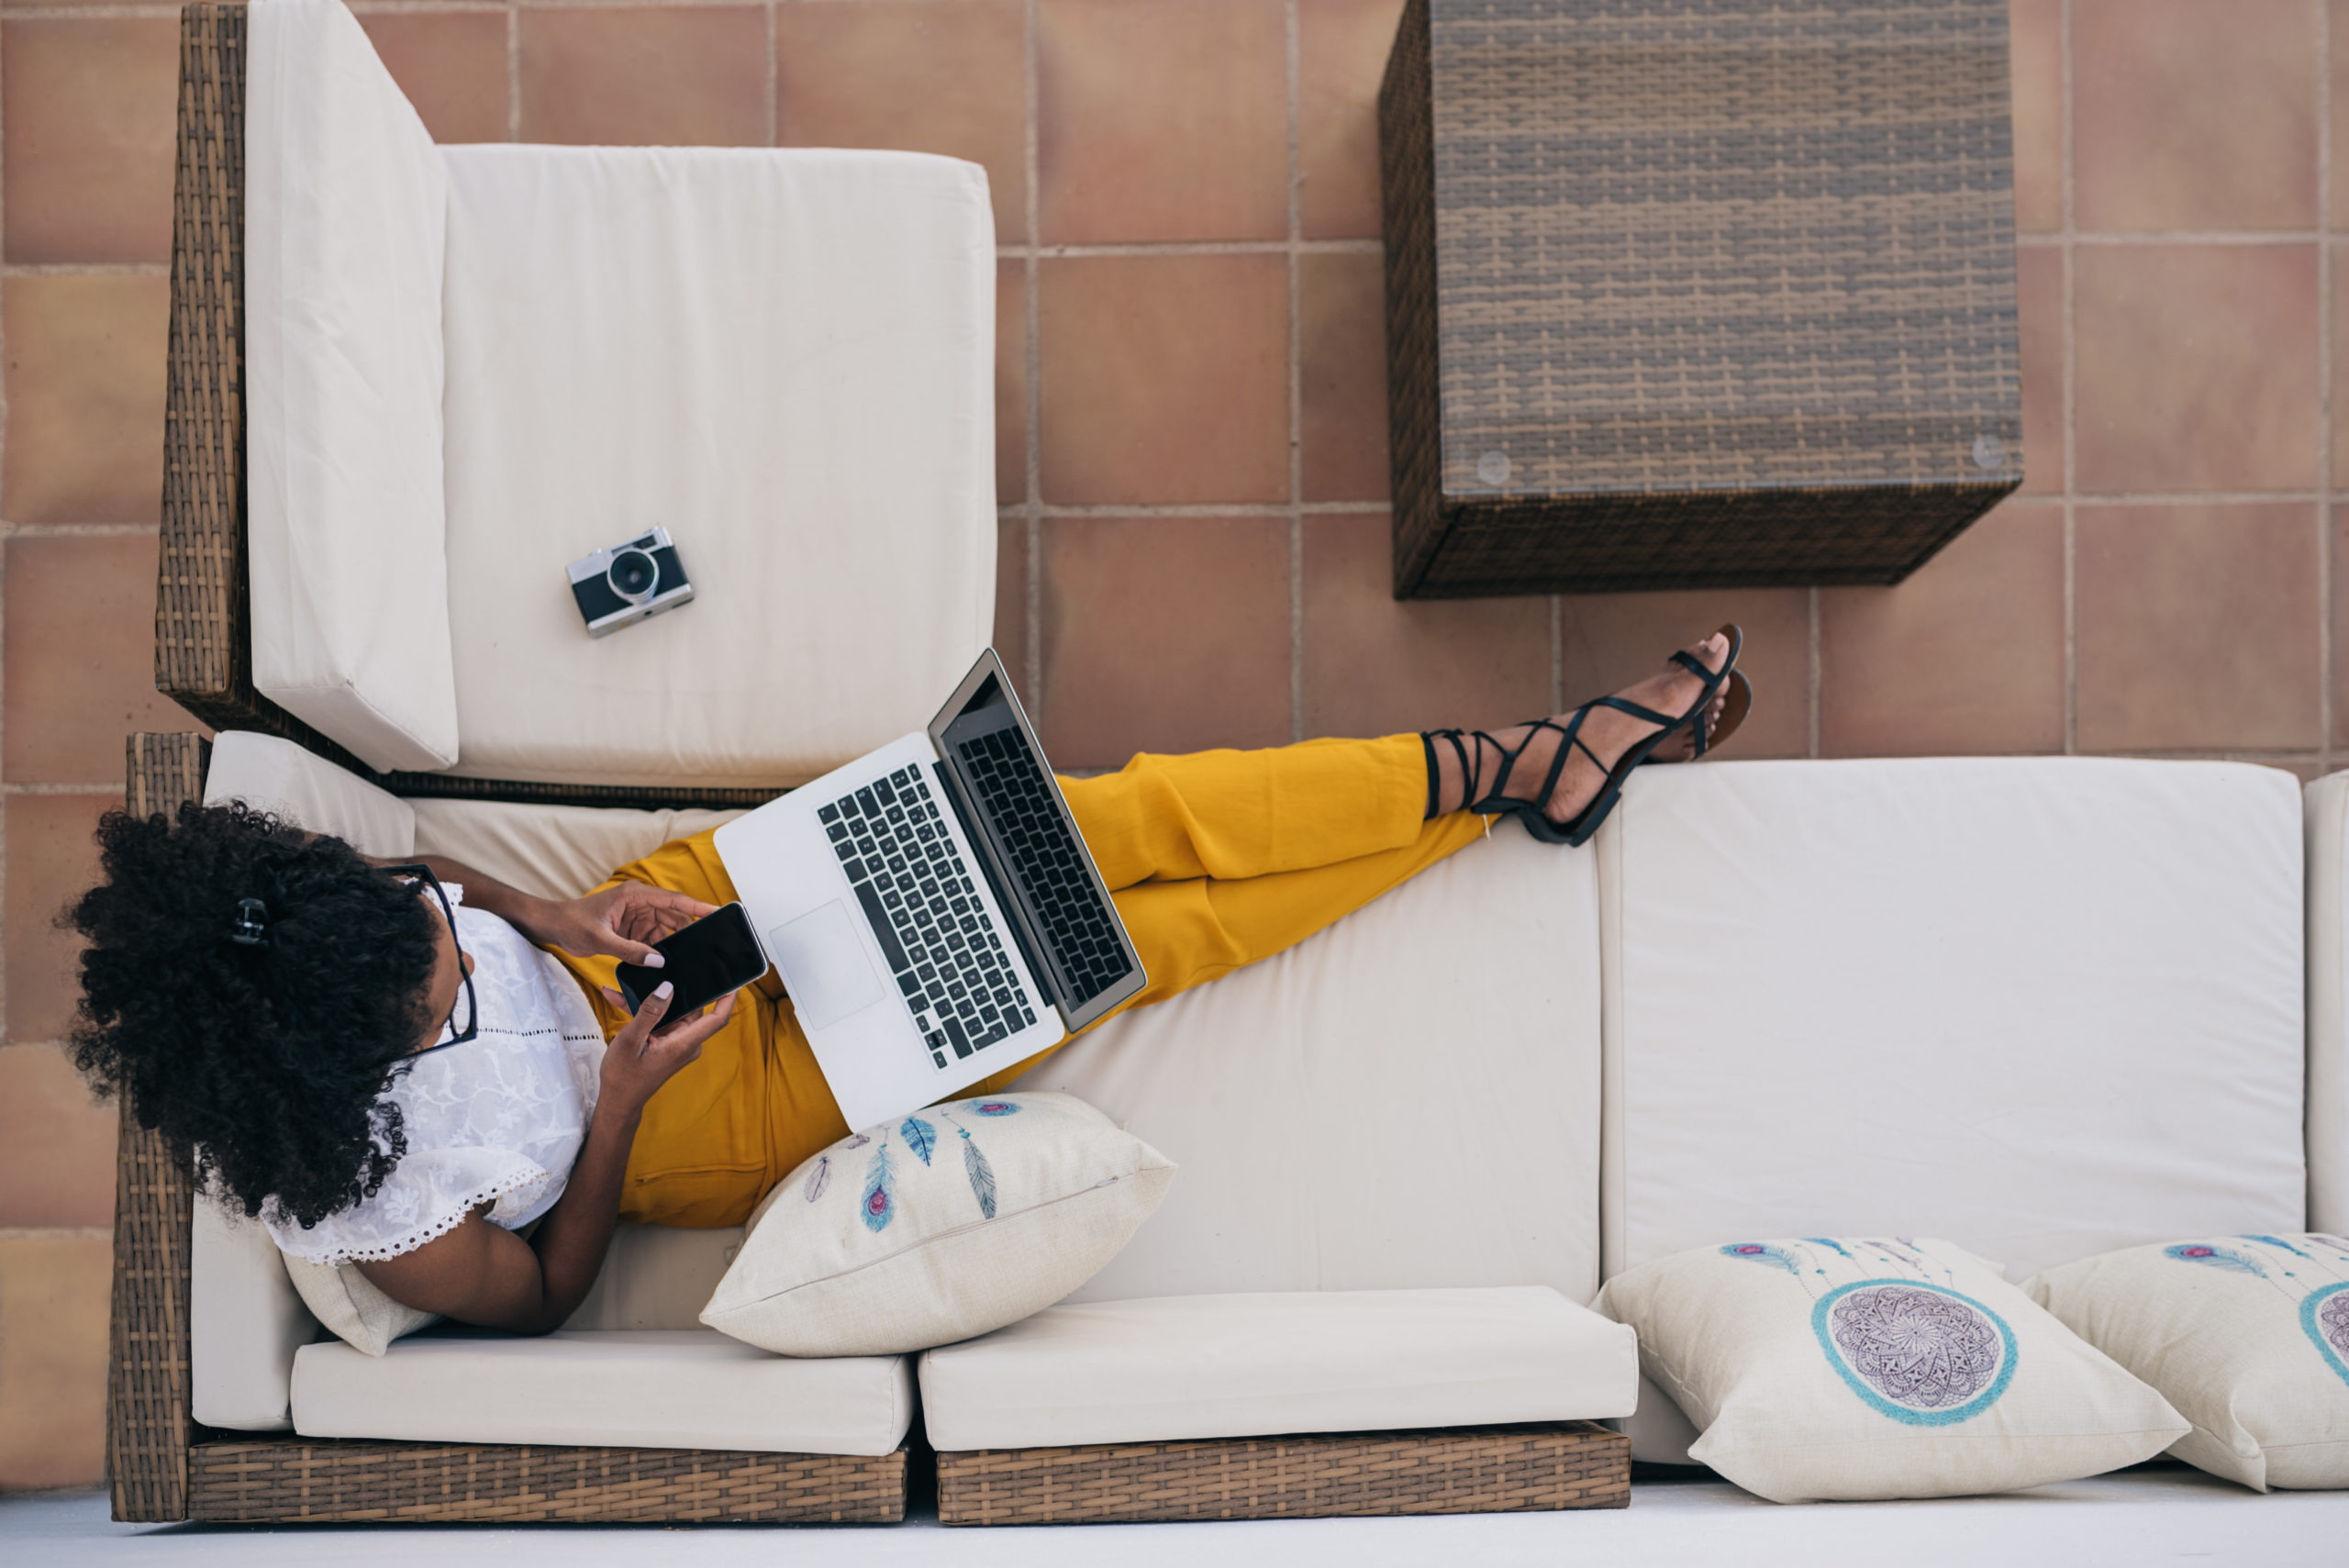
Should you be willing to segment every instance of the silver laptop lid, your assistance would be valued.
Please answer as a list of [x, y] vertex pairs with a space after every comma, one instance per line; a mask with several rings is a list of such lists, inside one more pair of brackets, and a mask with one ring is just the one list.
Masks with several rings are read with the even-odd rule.
[[941, 783], [1011, 924], [1035, 979], [1074, 1035], [1144, 989], [1148, 979], [1004, 667], [991, 648], [983, 653], [929, 727]]

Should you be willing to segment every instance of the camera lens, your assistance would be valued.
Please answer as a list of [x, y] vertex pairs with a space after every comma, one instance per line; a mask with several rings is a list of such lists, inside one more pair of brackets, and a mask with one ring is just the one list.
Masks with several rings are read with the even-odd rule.
[[651, 556], [641, 550], [627, 549], [615, 554], [607, 572], [607, 582], [616, 595], [630, 604], [642, 604], [651, 597], [659, 580], [659, 568]]

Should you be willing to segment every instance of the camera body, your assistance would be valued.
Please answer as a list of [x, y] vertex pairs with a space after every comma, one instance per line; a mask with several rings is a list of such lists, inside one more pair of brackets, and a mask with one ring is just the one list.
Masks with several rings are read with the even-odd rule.
[[599, 637], [692, 600], [696, 594], [667, 529], [657, 527], [626, 543], [596, 551], [565, 568], [571, 589], [591, 636]]

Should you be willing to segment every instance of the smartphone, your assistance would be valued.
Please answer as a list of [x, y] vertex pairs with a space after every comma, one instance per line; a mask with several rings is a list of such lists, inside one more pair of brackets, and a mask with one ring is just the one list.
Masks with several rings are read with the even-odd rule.
[[652, 945], [666, 962], [662, 968], [623, 963], [618, 967], [618, 986], [632, 1013], [640, 1008], [644, 998], [665, 979], [675, 987], [666, 1017], [680, 1019], [729, 993], [762, 978], [770, 963], [742, 904], [734, 901]]

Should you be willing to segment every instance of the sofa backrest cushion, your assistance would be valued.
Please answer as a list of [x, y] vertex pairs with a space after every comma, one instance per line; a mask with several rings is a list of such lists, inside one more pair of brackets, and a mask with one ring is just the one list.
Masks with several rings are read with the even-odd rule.
[[2343, 901], [2349, 898], [2349, 773], [2336, 773], [2308, 785], [2304, 796], [2307, 893], [2306, 906], [2308, 1038], [2306, 1130], [2309, 1190], [2309, 1229], [2340, 1234], [2349, 1225], [2349, 1006], [2344, 1006], [2344, 990], [2349, 987], [2349, 920], [2344, 920]]
[[415, 853], [449, 856], [525, 892], [553, 898], [574, 898], [591, 890], [616, 870], [674, 840], [690, 837], [743, 814], [738, 811], [596, 808], [458, 798], [422, 797], [410, 802], [415, 817]]
[[[797, 784], [925, 723], [990, 638], [995, 591], [994, 326], [996, 262], [985, 171], [952, 159], [896, 152], [498, 145], [446, 149], [451, 191], [446, 292], [448, 550], [462, 774], [551, 781], [735, 784]], [[657, 527], [669, 529], [696, 593], [693, 602], [598, 639], [589, 637], [567, 584], [565, 565]]]
[[378, 769], [447, 767], [460, 751], [449, 629], [442, 462], [441, 285], [446, 232], [446, 180], [439, 150], [341, 0], [259, 0], [250, 9], [246, 110], [245, 354], [249, 557], [253, 677], [257, 690]]
[[1095, 1106], [1182, 1167], [1161, 1207], [1119, 1255], [1069, 1299], [1079, 1302], [1212, 1293], [1548, 1284], [1580, 1304], [1598, 1289], [1598, 992], [1595, 857], [1537, 843], [1506, 825], [1292, 950], [1160, 1004], [1111, 1019], [1027, 1073], [1019, 1088], [1065, 1090]]
[[2287, 773], [2236, 763], [2069, 759], [1728, 762], [1642, 770], [1598, 840], [1605, 923], [1607, 1148], [1602, 1219], [1608, 1273], [1691, 1247], [1789, 1235], [1934, 1235], [2008, 1266], [2010, 1277], [2118, 1247], [2187, 1234], [2303, 1229], [2301, 853], [2298, 787]]

